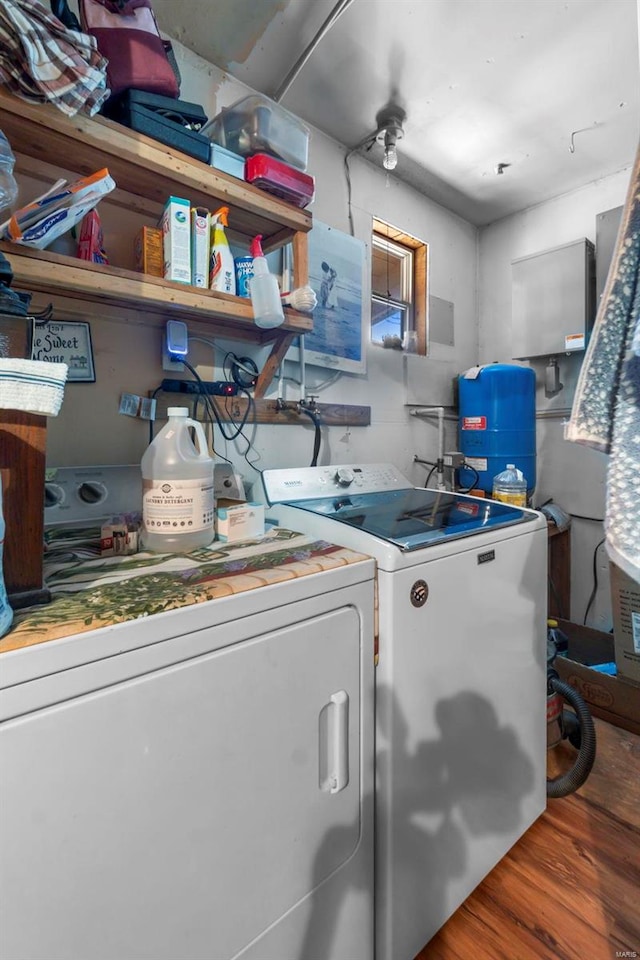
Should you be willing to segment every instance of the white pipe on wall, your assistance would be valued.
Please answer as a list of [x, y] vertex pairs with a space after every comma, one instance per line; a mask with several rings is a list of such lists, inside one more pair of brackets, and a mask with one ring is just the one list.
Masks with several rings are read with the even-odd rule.
[[434, 413], [437, 413], [438, 419], [438, 450], [436, 468], [436, 475], [437, 481], [436, 485], [438, 489], [446, 489], [444, 477], [444, 423], [445, 409], [442, 405], [432, 407], [419, 407], [411, 410], [410, 415], [418, 417], [432, 417]]

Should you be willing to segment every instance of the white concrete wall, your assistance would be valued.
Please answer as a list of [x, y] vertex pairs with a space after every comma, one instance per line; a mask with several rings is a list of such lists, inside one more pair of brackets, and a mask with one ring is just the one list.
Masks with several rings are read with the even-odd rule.
[[[624, 203], [631, 171], [630, 167], [615, 175], [589, 184], [578, 190], [499, 221], [482, 230], [479, 240], [479, 362], [501, 361], [511, 363], [511, 261], [585, 237], [595, 244], [597, 215]], [[536, 504], [551, 498], [567, 512], [600, 521], [604, 516], [607, 457], [590, 449], [564, 440], [564, 425], [571, 407], [583, 354], [559, 357], [560, 376], [565, 388], [550, 400], [545, 398], [543, 381], [544, 363], [537, 361], [532, 364], [537, 373], [537, 428], [538, 478]], [[593, 584], [592, 561], [594, 549], [604, 535], [602, 523], [575, 518], [572, 525], [572, 592], [571, 619], [582, 622]], [[596, 628], [608, 630], [611, 626], [608, 571], [605, 552], [602, 546], [597, 553], [599, 588], [587, 622]]]
[[[623, 203], [629, 170], [500, 221], [478, 233], [477, 229], [355, 155], [351, 163], [355, 233], [369, 246], [372, 214], [430, 243], [430, 294], [455, 303], [455, 347], [434, 346], [428, 359], [368, 346], [366, 376], [344, 375], [325, 389], [317, 390], [329, 371], [311, 367], [307, 373], [308, 393], [320, 392], [320, 401], [368, 404], [372, 409], [372, 425], [367, 428], [323, 428], [321, 463], [390, 460], [418, 484], [425, 479], [425, 468], [413, 464], [414, 454], [432, 460], [436, 452], [437, 425], [410, 417], [405, 403], [432, 404], [451, 402], [451, 378], [474, 363], [510, 359], [511, 260], [582, 237], [595, 240], [595, 215]], [[60, 416], [49, 421], [48, 462], [55, 465], [138, 462], [148, 442], [148, 424], [117, 414], [121, 392], [144, 394], [156, 387], [163, 376], [160, 360], [162, 324], [131, 311], [115, 311], [107, 321], [76, 304], [76, 315], [91, 320], [97, 375], [96, 385], [69, 384]], [[538, 502], [550, 497], [570, 512], [596, 518], [603, 517], [605, 460], [595, 452], [563, 442], [563, 420], [570, 405], [580, 361], [575, 357], [560, 360], [565, 390], [549, 402], [539, 390], [540, 411], [552, 417], [538, 420]], [[344, 148], [313, 129], [310, 148], [310, 171], [316, 178], [316, 199], [311, 209], [316, 219], [348, 232], [347, 192], [343, 166]], [[247, 88], [175, 43], [183, 78], [182, 98], [202, 103], [209, 117], [247, 93]], [[300, 427], [263, 426], [246, 430], [255, 448], [249, 455], [260, 468], [309, 464], [313, 445], [311, 424]], [[603, 530], [597, 522], [573, 521], [573, 619], [581, 621], [592, 586], [591, 556]], [[222, 377], [220, 364], [226, 348], [263, 358], [263, 353], [230, 341], [215, 343], [215, 354], [203, 343], [194, 344], [194, 360], [203, 377]], [[605, 563], [603, 552], [598, 553], [601, 585], [589, 622], [606, 630], [611, 624]], [[216, 432], [216, 451], [231, 459], [249, 482], [258, 478], [242, 457], [246, 444], [225, 444]], [[120, 212], [116, 218], [105, 216], [107, 244], [123, 242], [126, 222]], [[447, 420], [446, 447], [457, 447], [456, 424]], [[207, 337], [207, 324], [192, 324], [190, 335]], [[299, 376], [293, 365], [286, 364], [286, 373]], [[295, 386], [287, 385], [288, 396], [297, 397]]]
[[[388, 182], [382, 170], [355, 156], [351, 163], [355, 232], [367, 245], [367, 277], [372, 214], [430, 243], [430, 293], [455, 304], [455, 347], [436, 346], [430, 358], [408, 357], [396, 351], [368, 346], [366, 376], [344, 375], [324, 390], [314, 389], [331, 374], [320, 367], [307, 370], [308, 393], [320, 393], [320, 401], [371, 405], [372, 425], [367, 428], [322, 428], [321, 463], [390, 461], [420, 484], [425, 478], [425, 468], [413, 464], [414, 453], [431, 460], [435, 455], [437, 434], [435, 424], [410, 417], [404, 403], [408, 395], [417, 403], [445, 403], [451, 399], [451, 377], [477, 360], [477, 229], [391, 177]], [[145, 394], [156, 387], [164, 375], [161, 366], [161, 324], [124, 309], [107, 322], [90, 315], [97, 373], [96, 385], [74, 384], [68, 387], [60, 417], [49, 422], [48, 463], [52, 464], [139, 462], [148, 440], [147, 424], [117, 414], [120, 392]], [[311, 209], [315, 218], [348, 233], [347, 191], [343, 164], [345, 149], [315, 130], [311, 135], [309, 172], [316, 177], [316, 199]], [[181, 97], [202, 103], [209, 116], [248, 93], [247, 88], [176, 44], [183, 79]], [[261, 426], [247, 431], [255, 447], [249, 458], [260, 456], [258, 467], [308, 465], [314, 448], [311, 422], [302, 426]], [[259, 363], [267, 354], [248, 344], [215, 341], [216, 369], [212, 367], [213, 350], [196, 342], [193, 357], [200, 373], [208, 379], [223, 377], [220, 365], [227, 348], [255, 357]], [[246, 445], [224, 443], [216, 430], [216, 452], [233, 460], [248, 481], [257, 477], [242, 458]], [[111, 220], [104, 205], [107, 252], [122, 231], [122, 214]], [[207, 324], [189, 324], [190, 334], [207, 337]], [[447, 446], [457, 446], [455, 423], [448, 422]], [[298, 399], [295, 385], [286, 384], [288, 398]], [[298, 368], [287, 362], [286, 373], [298, 377]], [[278, 395], [276, 381], [269, 395]], [[369, 287], [363, 293], [367, 304]]]

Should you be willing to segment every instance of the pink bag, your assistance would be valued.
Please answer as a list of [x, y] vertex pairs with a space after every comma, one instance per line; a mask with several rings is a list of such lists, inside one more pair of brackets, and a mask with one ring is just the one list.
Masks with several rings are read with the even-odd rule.
[[83, 31], [95, 37], [99, 51], [108, 60], [107, 81], [113, 97], [131, 88], [174, 98], [179, 97], [179, 82], [167, 56], [164, 42], [160, 36], [150, 0], [80, 0], [80, 14]]

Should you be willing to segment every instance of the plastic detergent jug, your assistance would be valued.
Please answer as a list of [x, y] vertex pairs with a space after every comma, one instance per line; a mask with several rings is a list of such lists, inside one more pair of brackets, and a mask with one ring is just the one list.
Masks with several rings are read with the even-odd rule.
[[249, 288], [256, 325], [261, 328], [272, 328], [281, 325], [284, 321], [284, 316], [277, 279], [269, 270], [267, 262], [262, 250], [261, 243], [262, 235], [257, 235], [252, 241], [250, 251], [253, 258], [253, 275], [249, 282]]
[[5, 532], [5, 526], [2, 509], [2, 482], [0, 476], [0, 636], [3, 636], [10, 628], [13, 618], [13, 611], [9, 604], [6, 592], [2, 568], [4, 538]]
[[[210, 544], [214, 537], [214, 461], [208, 455], [205, 435], [201, 423], [189, 418], [187, 407], [169, 407], [168, 422], [149, 445], [141, 461], [143, 484], [143, 522], [142, 539], [143, 549], [158, 552], [186, 552]], [[188, 429], [194, 428], [197, 441], [197, 449]]]
[[507, 464], [507, 468], [503, 471], [494, 477], [492, 495], [494, 499], [519, 507], [526, 507], [527, 493], [527, 483], [522, 472], [516, 468], [514, 464]]

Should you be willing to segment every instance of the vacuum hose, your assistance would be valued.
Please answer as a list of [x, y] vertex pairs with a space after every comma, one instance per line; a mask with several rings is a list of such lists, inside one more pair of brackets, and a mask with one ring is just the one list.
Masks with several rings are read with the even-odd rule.
[[[552, 690], [563, 698], [574, 710], [578, 721], [580, 737], [578, 754], [574, 764], [570, 770], [553, 779], [547, 779], [547, 796], [551, 798], [561, 798], [574, 792], [583, 785], [592, 769], [596, 754], [596, 735], [593, 720], [585, 702], [577, 690], [557, 677], [551, 676], [548, 681]], [[567, 712], [568, 717], [572, 715]], [[571, 740], [575, 739], [570, 735]]]

